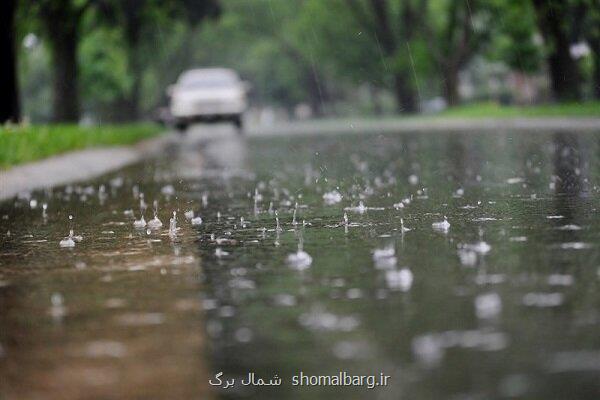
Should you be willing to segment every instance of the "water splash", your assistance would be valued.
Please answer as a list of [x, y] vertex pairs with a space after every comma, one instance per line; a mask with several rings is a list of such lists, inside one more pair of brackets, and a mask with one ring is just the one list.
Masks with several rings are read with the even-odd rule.
[[140, 219], [133, 222], [133, 226], [138, 229], [142, 229], [146, 227], [146, 222], [143, 215], [142, 215]]
[[356, 213], [362, 214], [366, 212], [368, 208], [366, 207], [362, 201], [360, 201], [358, 206], [352, 207], [348, 207], [344, 208], [345, 211], [358, 212]]
[[390, 269], [395, 267], [397, 262], [397, 258], [395, 256], [395, 250], [393, 245], [386, 246], [388, 247], [373, 250], [372, 255], [373, 260], [376, 268], [379, 269]]
[[292, 225], [295, 226], [297, 225], [296, 216], [297, 214], [298, 204], [296, 201], [293, 214]]
[[432, 223], [432, 228], [437, 231], [439, 232], [446, 233], [448, 232], [450, 228], [450, 224], [448, 221], [446, 216], [444, 216], [444, 220], [440, 222], [436, 222]]
[[143, 214], [147, 208], [147, 205], [144, 198], [144, 193], [140, 193], [139, 196], [139, 204], [140, 212]]
[[332, 191], [324, 193], [322, 197], [326, 205], [333, 205], [338, 203], [342, 201], [343, 197], [340, 192], [336, 190], [332, 190]]
[[291, 267], [297, 270], [301, 271], [309, 268], [312, 263], [312, 257], [308, 253], [303, 250], [303, 237], [304, 236], [300, 235], [298, 244], [298, 248], [297, 252], [289, 254], [286, 259], [287, 264]]
[[174, 195], [175, 193], [175, 188], [171, 185], [167, 185], [161, 188], [161, 193], [167, 197], [167, 198]]
[[390, 270], [385, 273], [385, 277], [388, 287], [392, 290], [398, 290], [404, 292], [409, 291], [412, 286], [413, 282], [413, 275], [411, 271], [407, 268], [403, 268], [399, 270]]
[[173, 211], [173, 216], [170, 220], [169, 231], [169, 236], [173, 237], [176, 236], [178, 228], [177, 227], [176, 211]]
[[71, 248], [75, 247], [75, 242], [72, 238], [73, 231], [71, 230], [68, 237], [66, 237], [59, 242], [59, 246], [65, 248]]
[[143, 193], [139, 193], [139, 206], [141, 218], [138, 220], [134, 220], [133, 225], [136, 229], [141, 229], [145, 228], [147, 224], [144, 217], [144, 213], [147, 207], [147, 206], [144, 200], [144, 195]]
[[225, 251], [220, 248], [216, 248], [215, 252], [215, 256], [219, 258], [221, 258], [229, 255], [229, 252]]
[[403, 218], [401, 218], [401, 232], [403, 233], [411, 231], [411, 229], [406, 227], [405, 227]]
[[49, 311], [49, 313], [55, 321], [59, 322], [67, 314], [67, 310], [64, 304], [64, 297], [59, 293], [53, 293], [50, 300], [51, 304]]
[[502, 307], [502, 302], [500, 296], [494, 292], [489, 293], [485, 293], [477, 296], [474, 302], [476, 314], [478, 318], [483, 319], [490, 319], [496, 317], [501, 313]]
[[276, 209], [275, 213], [276, 225], [276, 232], [282, 232], [283, 230], [280, 225], [279, 219], [278, 216], [278, 212]]
[[370, 210], [379, 211], [381, 211], [385, 209], [382, 207], [368, 207], [362, 202], [364, 201], [359, 201], [359, 202], [358, 206], [352, 207], [348, 207], [344, 208], [344, 211], [348, 211], [357, 213], [362, 214]]
[[149, 221], [148, 221], [147, 225], [150, 229], [155, 230], [160, 229], [163, 225], [159, 218], [158, 217], [158, 201], [154, 200], [153, 204], [154, 212], [154, 218]]
[[71, 248], [75, 247], [75, 243], [77, 242], [81, 242], [84, 238], [80, 235], [74, 235], [73, 222], [73, 216], [69, 215], [70, 228], [68, 236], [64, 238], [59, 242], [59, 246], [65, 248]]

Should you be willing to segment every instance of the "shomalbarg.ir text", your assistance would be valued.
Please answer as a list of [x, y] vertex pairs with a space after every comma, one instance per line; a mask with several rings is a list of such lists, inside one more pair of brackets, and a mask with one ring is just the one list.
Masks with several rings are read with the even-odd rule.
[[341, 370], [338, 374], [330, 375], [307, 375], [301, 371], [297, 374], [292, 376], [291, 384], [298, 387], [305, 386], [343, 386], [364, 387], [371, 389], [382, 386], [387, 386], [391, 377], [391, 376], [380, 373], [377, 375], [354, 375]]

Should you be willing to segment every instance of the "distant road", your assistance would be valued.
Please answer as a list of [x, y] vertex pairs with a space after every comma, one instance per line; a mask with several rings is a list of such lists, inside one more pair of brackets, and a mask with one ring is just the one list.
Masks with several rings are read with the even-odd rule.
[[277, 123], [270, 126], [263, 126], [249, 127], [248, 132], [251, 136], [299, 134], [349, 133], [353, 132], [357, 133], [430, 132], [482, 132], [491, 133], [499, 131], [517, 130], [522, 131], [569, 131], [573, 132], [586, 131], [600, 131], [600, 118], [594, 117], [549, 117], [489, 118], [464, 118], [452, 117], [448, 118], [426, 117], [410, 117], [406, 118], [356, 119], [332, 119], [301, 121]]
[[[129, 147], [93, 148], [65, 154], [28, 164], [17, 166], [5, 171], [0, 171], [0, 201], [23, 192], [62, 185], [78, 181], [84, 181], [139, 161], [161, 150], [169, 143], [176, 143], [190, 145], [219, 138], [237, 136], [235, 128], [227, 123], [216, 125], [197, 125], [190, 127], [185, 137], [174, 134], [160, 136]], [[451, 132], [487, 133], [513, 131], [534, 132], [556, 132], [560, 131], [577, 132], [600, 132], [600, 118], [500, 118], [478, 119], [412, 117], [407, 118], [361, 119], [334, 119], [286, 122], [278, 123], [268, 126], [249, 126], [244, 134], [250, 137], [268, 137], [292, 135], [313, 135], [343, 133], [372, 134], [402, 132], [440, 133]]]

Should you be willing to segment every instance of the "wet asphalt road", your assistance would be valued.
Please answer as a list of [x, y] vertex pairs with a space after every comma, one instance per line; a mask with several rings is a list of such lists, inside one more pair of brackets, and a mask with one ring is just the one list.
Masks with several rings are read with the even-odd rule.
[[[469, 398], [592, 399], [599, 393], [600, 260], [598, 219], [600, 132], [522, 132], [500, 129], [493, 134], [451, 132], [365, 134], [357, 132], [242, 137], [228, 127], [198, 128], [155, 157], [91, 181], [28, 194], [1, 203], [0, 305], [0, 398], [13, 399], [191, 399], [195, 398], [252, 399], [366, 398], [391, 399]], [[356, 386], [312, 385], [309, 376], [337, 376], [341, 373], [376, 377], [374, 387]], [[161, 229], [134, 228], [134, 220], [154, 218], [153, 201], [157, 200]], [[82, 239], [69, 248], [59, 246], [71, 228]], [[242, 384], [250, 372], [261, 378], [279, 385]], [[202, 218], [202, 224], [191, 223], [189, 211]], [[176, 226], [169, 230], [169, 220], [176, 211]], [[302, 372], [307, 384], [293, 385]], [[383, 384], [381, 374], [391, 377]]]

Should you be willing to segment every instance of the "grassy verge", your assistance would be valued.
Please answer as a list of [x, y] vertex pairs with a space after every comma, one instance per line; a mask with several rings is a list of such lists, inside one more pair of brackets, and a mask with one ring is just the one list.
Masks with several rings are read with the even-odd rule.
[[74, 125], [57, 125], [0, 127], [0, 168], [7, 168], [11, 166], [44, 158], [54, 155], [74, 150], [97, 146], [106, 146], [127, 145], [157, 135], [165, 130], [159, 126], [151, 124], [133, 124], [129, 125], [113, 125], [86, 127], [81, 127]]
[[503, 118], [526, 117], [600, 117], [600, 101], [592, 102], [552, 104], [529, 106], [505, 106], [495, 103], [477, 103], [454, 107], [434, 115], [444, 117], [473, 118]]

